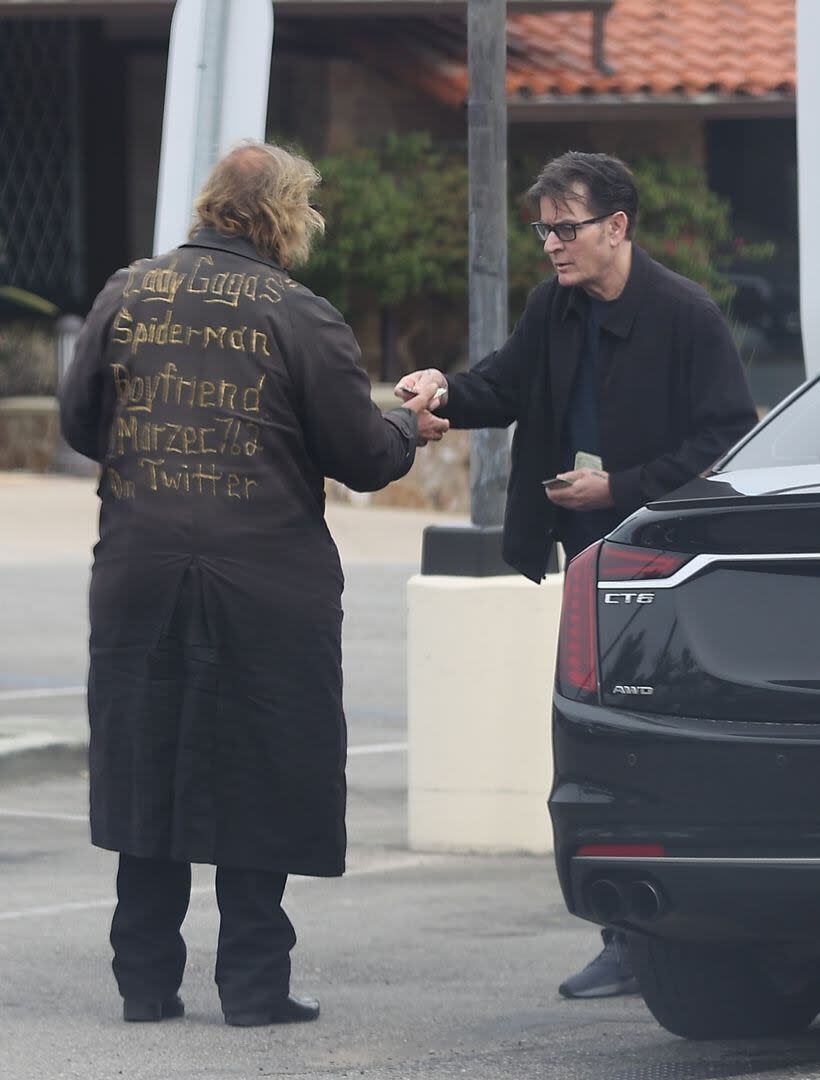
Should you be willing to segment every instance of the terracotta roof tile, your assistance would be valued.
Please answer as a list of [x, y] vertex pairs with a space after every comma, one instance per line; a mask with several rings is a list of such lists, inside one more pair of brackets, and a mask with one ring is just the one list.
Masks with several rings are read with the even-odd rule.
[[[592, 54], [592, 16], [588, 13], [558, 12], [509, 16], [507, 87], [510, 96], [535, 98], [552, 95], [644, 94], [649, 96], [680, 95], [691, 98], [703, 94], [760, 96], [771, 93], [796, 94], [795, 0], [617, 0], [605, 22], [605, 54], [614, 74], [604, 74], [595, 67]], [[369, 60], [449, 104], [463, 104], [467, 94], [466, 35], [463, 18], [407, 20], [400, 35], [363, 34], [351, 45]]]

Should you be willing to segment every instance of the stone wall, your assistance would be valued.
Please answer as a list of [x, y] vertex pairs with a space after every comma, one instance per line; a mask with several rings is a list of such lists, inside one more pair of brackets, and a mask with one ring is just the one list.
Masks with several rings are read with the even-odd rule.
[[[466, 431], [451, 431], [440, 441], [418, 449], [413, 467], [406, 476], [378, 492], [357, 494], [332, 479], [325, 482], [328, 501], [362, 505], [419, 508], [456, 513], [470, 513], [469, 473], [470, 433]], [[399, 403], [392, 393], [392, 385], [373, 384], [373, 399], [384, 412], [396, 407]]]
[[406, 476], [378, 492], [370, 493], [357, 493], [332, 480], [325, 482], [328, 501], [371, 506], [420, 508], [455, 513], [468, 513], [470, 508], [469, 477], [469, 432], [457, 431], [449, 434], [440, 442], [418, 449], [415, 464]]
[[0, 398], [0, 469], [22, 469], [40, 472], [48, 470], [53, 465], [59, 438], [59, 425], [57, 403], [54, 397], [40, 396]]
[[[442, 441], [418, 450], [415, 466], [405, 478], [376, 493], [357, 493], [330, 479], [326, 484], [328, 501], [351, 504], [432, 509], [456, 513], [469, 512], [469, 432], [451, 432]], [[41, 472], [58, 469], [74, 472], [95, 470], [95, 465], [69, 450], [60, 438], [57, 402], [53, 396], [0, 398], [0, 470], [23, 470]], [[392, 396], [392, 386], [374, 384], [373, 397], [381, 409], [388, 410], [397, 406], [398, 400]]]

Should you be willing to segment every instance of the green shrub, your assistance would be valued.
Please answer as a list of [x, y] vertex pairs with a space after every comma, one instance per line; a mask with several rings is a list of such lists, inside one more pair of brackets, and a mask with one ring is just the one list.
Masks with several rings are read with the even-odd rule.
[[[394, 319], [399, 306], [420, 298], [464, 302], [468, 288], [468, 174], [465, 148], [438, 147], [428, 133], [389, 136], [379, 143], [328, 156], [317, 163], [323, 178], [319, 204], [328, 224], [328, 235], [317, 243], [308, 265], [298, 276], [312, 288], [332, 301], [354, 325], [368, 313], [378, 309], [383, 323]], [[666, 266], [702, 284], [727, 311], [734, 291], [726, 271], [730, 260], [739, 256], [738, 244], [733, 238], [729, 204], [709, 190], [703, 168], [664, 158], [645, 158], [632, 166], [642, 203], [636, 240]], [[518, 317], [533, 286], [550, 272], [549, 262], [529, 226], [535, 209], [523, 195], [543, 164], [530, 156], [509, 161], [508, 268], [511, 321]], [[758, 258], [772, 255], [771, 244], [745, 248], [743, 255]], [[392, 359], [382, 360], [382, 373], [392, 371]]]
[[729, 264], [738, 260], [770, 259], [776, 250], [772, 242], [749, 245], [733, 235], [729, 202], [708, 188], [705, 170], [698, 166], [663, 158], [646, 158], [637, 161], [633, 169], [640, 197], [640, 210], [637, 240], [656, 259], [677, 272], [701, 284], [728, 313], [735, 290], [727, 274]]
[[376, 147], [363, 147], [323, 159], [317, 164], [323, 178], [319, 206], [328, 223], [328, 237], [317, 243], [306, 273], [301, 275], [309, 285], [343, 310], [363, 302], [383, 308], [426, 293], [444, 296], [463, 294], [466, 270], [467, 190], [466, 163], [436, 148], [429, 135], [422, 133], [401, 136], [391, 135]]

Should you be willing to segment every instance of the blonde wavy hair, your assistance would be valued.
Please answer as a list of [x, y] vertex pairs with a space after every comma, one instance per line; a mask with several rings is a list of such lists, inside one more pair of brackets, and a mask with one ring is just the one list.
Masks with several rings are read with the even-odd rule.
[[285, 267], [299, 265], [307, 260], [314, 235], [324, 233], [324, 218], [309, 204], [309, 196], [321, 182], [321, 176], [310, 162], [278, 146], [247, 139], [235, 147], [215, 165], [194, 204], [195, 221], [191, 229], [191, 236], [202, 226], [210, 226], [224, 234], [248, 238], [259, 253], [278, 262]]

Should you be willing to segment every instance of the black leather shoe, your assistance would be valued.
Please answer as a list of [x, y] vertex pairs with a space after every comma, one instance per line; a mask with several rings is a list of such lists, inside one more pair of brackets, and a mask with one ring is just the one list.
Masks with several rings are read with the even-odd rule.
[[165, 999], [153, 998], [124, 998], [123, 1003], [123, 1019], [128, 1022], [153, 1022], [182, 1017], [185, 1011], [183, 1001], [176, 993], [173, 997]]
[[228, 1025], [245, 1027], [264, 1026], [281, 1023], [298, 1023], [316, 1020], [321, 1012], [318, 1000], [307, 998], [300, 998], [291, 994], [281, 1002], [267, 1010], [229, 1011], [225, 1013], [225, 1020]]

